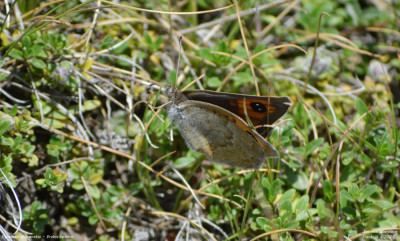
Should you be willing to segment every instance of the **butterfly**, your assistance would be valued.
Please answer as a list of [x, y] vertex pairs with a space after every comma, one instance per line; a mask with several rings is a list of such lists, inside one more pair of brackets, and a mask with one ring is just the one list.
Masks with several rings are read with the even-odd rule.
[[[270, 135], [271, 129], [270, 125], [283, 116], [291, 105], [291, 100], [287, 97], [268, 97], [226, 93], [203, 90], [193, 90], [181, 91], [174, 87], [168, 86], [165, 91], [170, 101], [166, 108], [168, 116], [172, 123], [176, 123], [181, 134], [189, 148], [203, 154], [210, 160], [227, 164], [243, 168], [255, 168], [260, 166], [264, 161], [266, 157], [277, 157], [278, 153], [274, 147], [264, 138]], [[251, 125], [247, 121], [246, 114], [251, 122]]]

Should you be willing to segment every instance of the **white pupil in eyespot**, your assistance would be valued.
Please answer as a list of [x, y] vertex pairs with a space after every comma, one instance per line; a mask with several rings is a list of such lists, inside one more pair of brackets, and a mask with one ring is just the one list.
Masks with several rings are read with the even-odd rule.
[[250, 104], [253, 110], [257, 112], [264, 112], [266, 111], [266, 107], [262, 104], [258, 102], [254, 102]]

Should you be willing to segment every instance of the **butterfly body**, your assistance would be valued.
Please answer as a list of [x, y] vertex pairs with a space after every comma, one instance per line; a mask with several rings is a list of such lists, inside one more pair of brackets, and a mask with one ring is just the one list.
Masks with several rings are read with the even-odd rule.
[[[188, 91], [183, 92], [173, 87], [167, 87], [166, 91], [171, 103], [167, 107], [167, 112], [171, 122], [176, 123], [187, 145], [192, 149], [203, 154], [210, 160], [227, 164], [243, 168], [254, 168], [258, 167], [262, 164], [266, 157], [277, 157], [278, 153], [272, 145], [246, 123], [244, 119], [230, 110], [233, 108], [242, 108], [234, 105], [234, 99], [245, 102], [247, 111], [247, 101], [252, 101], [247, 97], [256, 97], [255, 100], [264, 100], [254, 96], [234, 95], [229, 98], [229, 93], [221, 93], [209, 91]], [[252, 111], [251, 103], [248, 111]], [[216, 97], [211, 102], [210, 99]]]

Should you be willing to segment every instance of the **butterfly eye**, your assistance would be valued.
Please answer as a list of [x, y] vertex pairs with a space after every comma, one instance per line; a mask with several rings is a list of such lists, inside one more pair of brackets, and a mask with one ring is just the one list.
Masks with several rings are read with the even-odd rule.
[[259, 102], [253, 102], [251, 103], [250, 104], [250, 105], [254, 111], [262, 113], [266, 112], [267, 110], [265, 106], [266, 105], [264, 105]]

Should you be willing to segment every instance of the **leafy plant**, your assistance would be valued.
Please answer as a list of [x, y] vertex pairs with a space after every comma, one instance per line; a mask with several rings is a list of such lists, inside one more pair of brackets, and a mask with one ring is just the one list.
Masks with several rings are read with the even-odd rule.
[[65, 181], [67, 176], [66, 173], [63, 173], [58, 169], [53, 170], [49, 168], [47, 168], [45, 174], [45, 178], [35, 180], [36, 184], [41, 185], [43, 189], [44, 188], [48, 187], [51, 189], [49, 190], [56, 191], [62, 193], [63, 191], [62, 183]]
[[[400, 214], [398, 209], [400, 132], [398, 126], [400, 61], [397, 54], [400, 5], [395, 1], [334, 1], [312, 0], [272, 7], [267, 3], [252, 1], [235, 2], [185, 1], [172, 5], [167, 1], [151, 1], [99, 2], [91, 0], [58, 2], [44, 1], [20, 1], [13, 5], [1, 4], [0, 51], [0, 103], [3, 107], [0, 117], [0, 181], [9, 180], [10, 186], [2, 189], [0, 200], [0, 228], [2, 235], [15, 232], [8, 219], [18, 220], [17, 204], [24, 208], [22, 230], [39, 235], [61, 235], [67, 232], [72, 239], [125, 240], [178, 240], [184, 237], [195, 240], [243, 240], [257, 237], [276, 240], [329, 240], [356, 239], [367, 233], [377, 238], [381, 229], [397, 232]], [[241, 170], [210, 162], [203, 155], [189, 150], [178, 132], [170, 133], [172, 124], [160, 106], [168, 102], [162, 90], [167, 83], [181, 88], [219, 90], [232, 93], [255, 94], [291, 97], [292, 106], [287, 114], [276, 123], [268, 140], [279, 152], [279, 157], [267, 159], [259, 171]], [[14, 203], [7, 190], [13, 190], [21, 203]], [[182, 35], [182, 46], [177, 46], [177, 38]]]

